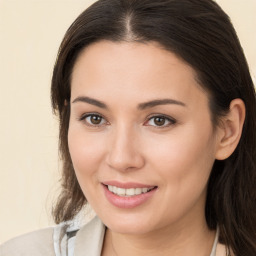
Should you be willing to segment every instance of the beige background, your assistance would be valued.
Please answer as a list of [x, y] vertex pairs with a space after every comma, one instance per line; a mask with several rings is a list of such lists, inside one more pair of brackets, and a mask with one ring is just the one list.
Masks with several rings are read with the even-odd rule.
[[[51, 74], [58, 47], [66, 30], [71, 23], [92, 1], [68, 0], [64, 1], [56, 0], [43, 1], [37, 0], [0, 0], [0, 125], [0, 243], [16, 235], [53, 224], [50, 214], [51, 210], [51, 204], [58, 189], [59, 172], [57, 146], [57, 122], [51, 113], [49, 94]], [[256, 75], [256, 21], [255, 17], [256, 7], [256, 0], [219, 0], [218, 2], [230, 16], [238, 33], [253, 74]]]

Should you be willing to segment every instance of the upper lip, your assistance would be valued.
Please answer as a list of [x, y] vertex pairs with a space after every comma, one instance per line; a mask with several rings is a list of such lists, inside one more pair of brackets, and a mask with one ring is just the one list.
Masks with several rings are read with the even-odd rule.
[[125, 182], [125, 183], [117, 181], [106, 181], [101, 183], [104, 185], [108, 185], [117, 187], [126, 189], [133, 188], [148, 188], [157, 187], [154, 185], [145, 184], [134, 182]]

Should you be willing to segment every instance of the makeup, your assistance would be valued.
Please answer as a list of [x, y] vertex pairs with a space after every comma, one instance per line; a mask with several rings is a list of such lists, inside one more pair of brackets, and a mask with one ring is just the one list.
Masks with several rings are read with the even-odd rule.
[[102, 183], [105, 195], [108, 201], [113, 205], [119, 208], [133, 208], [143, 204], [144, 203], [154, 196], [154, 195], [157, 190], [157, 186], [148, 185], [136, 183], [121, 183], [114, 181], [110, 181], [112, 182], [106, 182]]

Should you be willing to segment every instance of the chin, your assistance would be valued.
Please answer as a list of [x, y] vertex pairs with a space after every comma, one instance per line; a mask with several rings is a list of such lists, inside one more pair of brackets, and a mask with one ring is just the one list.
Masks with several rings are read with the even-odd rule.
[[149, 232], [156, 228], [154, 224], [149, 219], [149, 218], [141, 216], [126, 216], [117, 216], [113, 214], [112, 216], [99, 216], [105, 225], [112, 231], [118, 233], [135, 235], [144, 234]]
[[150, 227], [148, 225], [144, 225], [146, 226], [136, 223], [132, 224], [126, 223], [116, 223], [116, 222], [112, 224], [114, 225], [109, 224], [111, 225], [107, 226], [110, 230], [116, 233], [124, 234], [135, 235], [141, 235], [147, 233], [151, 231]]

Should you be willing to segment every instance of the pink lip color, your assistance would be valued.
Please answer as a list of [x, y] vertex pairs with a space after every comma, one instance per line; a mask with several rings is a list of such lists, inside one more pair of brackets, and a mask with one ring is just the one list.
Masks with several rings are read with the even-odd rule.
[[[106, 185], [102, 185], [104, 190], [105, 195], [109, 202], [115, 206], [119, 208], [122, 208], [127, 209], [136, 207], [142, 204], [152, 197], [156, 191], [158, 189], [154, 189], [146, 193], [143, 193], [139, 195], [129, 196], [126, 197], [122, 196], [122, 197], [115, 194], [109, 191]], [[120, 186], [118, 187], [124, 188], [125, 185], [125, 188], [138, 188], [138, 186], [134, 186], [134, 183], [127, 183], [125, 184], [121, 184], [124, 186]], [[146, 187], [153, 187], [151, 186], [143, 186]], [[112, 184], [107, 184], [110, 185]]]
[[105, 185], [107, 185], [116, 186], [116, 187], [128, 189], [129, 188], [151, 188], [156, 186], [154, 185], [150, 185], [138, 183], [133, 182], [129, 182], [123, 183], [116, 181], [107, 181], [102, 183]]

